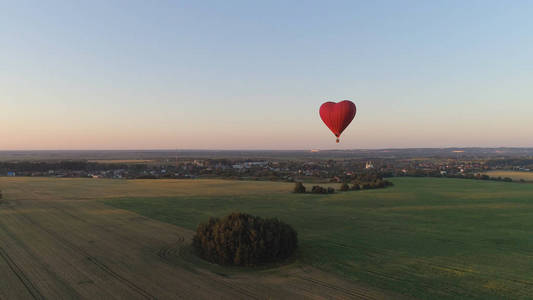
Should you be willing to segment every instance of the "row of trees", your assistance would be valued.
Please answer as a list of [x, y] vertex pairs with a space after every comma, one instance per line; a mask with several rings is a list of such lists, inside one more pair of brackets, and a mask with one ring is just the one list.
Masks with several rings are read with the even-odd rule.
[[322, 194], [331, 194], [335, 192], [335, 189], [331, 187], [327, 187], [327, 188], [320, 186], [316, 185], [312, 187], [311, 193]]
[[374, 189], [385, 188], [393, 185], [393, 183], [387, 180], [380, 179], [376, 179], [376, 180], [370, 182], [366, 182], [354, 181], [351, 186], [347, 183], [343, 183], [341, 186], [340, 190], [342, 191], [357, 190], [361, 190]]
[[[331, 187], [324, 187], [317, 185], [316, 185], [312, 187], [311, 192], [311, 193], [320, 194], [331, 194], [335, 192], [335, 189]], [[303, 184], [302, 182], [296, 182], [295, 185], [294, 189], [294, 193], [306, 193], [307, 189], [306, 188]]]
[[[124, 169], [133, 168], [138, 165], [116, 164], [106, 164], [84, 161], [69, 161], [47, 162], [19, 161], [17, 162], [0, 162], [0, 173], [5, 173], [9, 171], [14, 172], [47, 172], [50, 170], [77, 171], [102, 171], [112, 169]], [[144, 164], [143, 167], [147, 167]]]
[[[404, 176], [413, 177], [439, 177], [462, 179], [487, 180], [498, 181], [509, 182], [513, 182], [513, 179], [509, 177], [502, 177], [500, 176], [496, 177], [492, 177], [486, 174], [479, 174], [481, 173], [475, 174], [471, 173], [465, 174], [450, 174], [430, 173], [426, 173], [422, 174], [408, 174]], [[525, 180], [521, 179], [520, 182], [525, 182]]]
[[488, 160], [485, 164], [491, 168], [504, 168], [509, 167], [520, 166], [528, 168], [533, 169], [533, 159], [529, 158], [515, 158], [511, 159], [496, 159]]
[[[363, 182], [356, 180], [350, 184], [345, 182], [340, 186], [340, 191], [361, 190], [376, 189], [380, 188], [384, 188], [394, 185], [390, 181], [379, 178], [377, 178], [372, 181]], [[312, 187], [311, 193], [324, 194], [330, 194], [335, 192], [335, 189], [331, 187], [327, 187], [327, 188], [316, 185]], [[293, 192], [296, 193], [306, 193], [307, 189], [302, 182], [296, 182]]]
[[488, 175], [484, 174], [482, 175], [478, 174], [478, 175], [474, 177], [474, 179], [483, 180], [489, 180], [498, 181], [511, 182], [513, 181], [512, 178], [508, 177], [504, 177], [502, 178], [501, 176], [495, 177], [491, 177]]

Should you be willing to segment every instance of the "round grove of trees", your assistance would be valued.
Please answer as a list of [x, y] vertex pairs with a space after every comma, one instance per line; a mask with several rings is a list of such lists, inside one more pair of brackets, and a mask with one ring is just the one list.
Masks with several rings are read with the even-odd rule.
[[241, 213], [233, 213], [223, 218], [210, 218], [207, 223], [200, 224], [193, 239], [193, 247], [198, 255], [205, 260], [222, 265], [252, 266], [262, 264], [276, 262], [289, 258], [294, 252], [297, 247], [297, 233], [291, 226], [282, 222], [277, 219], [265, 219], [247, 214]]

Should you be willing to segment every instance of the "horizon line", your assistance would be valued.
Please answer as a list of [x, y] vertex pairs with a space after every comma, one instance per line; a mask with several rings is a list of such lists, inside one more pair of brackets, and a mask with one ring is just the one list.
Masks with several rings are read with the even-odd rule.
[[424, 149], [533, 149], [533, 146], [497, 146], [493, 147], [475, 146], [452, 146], [448, 147], [400, 147], [378, 148], [363, 148], [341, 149], [329, 149], [311, 148], [303, 149], [305, 148], [295, 149], [245, 149], [215, 149], [217, 148], [209, 149], [196, 149], [192, 148], [188, 149], [160, 148], [148, 148], [144, 149], [140, 148], [118, 149], [44, 149], [0, 149], [0, 152], [50, 152], [59, 151], [63, 152], [72, 151], [72, 152], [79, 151], [281, 151], [310, 151], [314, 150], [323, 151], [368, 151], [391, 150], [401, 150]]

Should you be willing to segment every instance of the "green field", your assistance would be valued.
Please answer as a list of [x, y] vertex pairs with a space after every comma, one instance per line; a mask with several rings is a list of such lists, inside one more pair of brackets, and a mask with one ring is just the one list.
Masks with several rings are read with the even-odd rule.
[[299, 233], [300, 243], [299, 261], [329, 272], [333, 272], [354, 281], [424, 299], [447, 298], [475, 298], [480, 299], [529, 298], [533, 293], [533, 185], [524, 184], [453, 179], [419, 178], [394, 178], [394, 187], [380, 190], [345, 192], [332, 195], [295, 194], [289, 193], [291, 185], [244, 182], [232, 183], [224, 193], [209, 193], [210, 187], [204, 185], [194, 193], [171, 197], [129, 197], [104, 201], [115, 207], [130, 210], [149, 217], [190, 229], [211, 216], [221, 216], [234, 211], [242, 211], [266, 217], [275, 216], [293, 225]]

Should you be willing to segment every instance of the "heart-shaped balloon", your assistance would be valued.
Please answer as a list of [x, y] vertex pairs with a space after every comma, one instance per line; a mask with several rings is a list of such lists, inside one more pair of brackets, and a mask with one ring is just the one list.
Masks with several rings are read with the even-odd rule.
[[333, 133], [337, 138], [337, 143], [339, 142], [339, 138], [341, 134], [352, 121], [356, 114], [356, 107], [354, 103], [348, 100], [345, 100], [338, 103], [332, 102], [327, 102], [322, 104], [319, 111], [321, 118], [326, 125]]

